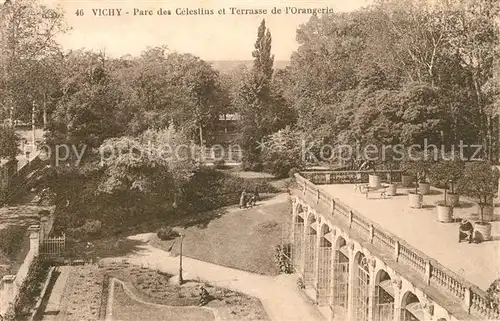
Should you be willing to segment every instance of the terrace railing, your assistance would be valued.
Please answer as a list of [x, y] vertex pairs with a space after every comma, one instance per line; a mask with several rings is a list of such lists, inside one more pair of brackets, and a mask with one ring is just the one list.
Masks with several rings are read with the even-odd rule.
[[[401, 239], [356, 211], [343, 204], [340, 200], [327, 194], [315, 185], [367, 182], [369, 176], [373, 171], [358, 172], [354, 171], [324, 171], [322, 172], [303, 172], [295, 174], [296, 181], [303, 195], [314, 199], [316, 204], [323, 208], [326, 212], [343, 220], [352, 228], [356, 230], [363, 239], [392, 254], [393, 258], [410, 269], [427, 284], [432, 286], [453, 297], [460, 303], [469, 314], [477, 315], [482, 318], [495, 319], [500, 319], [500, 311], [492, 305], [485, 292], [478, 287], [457, 274], [449, 270], [433, 259], [411, 246]], [[393, 181], [400, 181], [401, 175], [400, 171], [378, 171], [377, 173], [383, 177], [387, 175], [392, 175]]]

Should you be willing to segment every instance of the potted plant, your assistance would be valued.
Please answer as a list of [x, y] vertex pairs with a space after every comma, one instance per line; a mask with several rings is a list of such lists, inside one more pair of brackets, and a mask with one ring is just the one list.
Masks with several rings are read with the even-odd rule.
[[375, 164], [372, 162], [370, 162], [370, 165], [372, 169], [372, 173], [370, 174], [369, 175], [369, 187], [375, 189], [376, 189], [380, 188], [381, 184], [381, 180], [379, 175], [376, 173]]
[[416, 161], [407, 160], [403, 163], [402, 168], [405, 173], [411, 177], [411, 181], [415, 181], [414, 187], [415, 187], [414, 191], [408, 190], [409, 200], [409, 206], [413, 208], [422, 208], [423, 204], [423, 193], [419, 190], [419, 186], [417, 183], [420, 179], [421, 174], [420, 173], [420, 169]]
[[388, 175], [388, 183], [387, 194], [390, 196], [396, 196], [397, 192], [397, 185], [393, 182], [392, 177], [393, 172], [392, 172], [394, 164], [392, 161], [387, 161], [385, 164], [386, 170], [390, 171], [389, 172]]
[[413, 179], [413, 177], [405, 171], [403, 169], [401, 176], [402, 186], [405, 187], [410, 187], [412, 183]]
[[430, 184], [428, 180], [428, 177], [430, 169], [434, 163], [430, 153], [428, 151], [424, 151], [424, 152], [412, 154], [410, 158], [408, 155], [403, 163], [403, 169], [406, 173], [410, 173], [413, 178], [416, 179], [416, 185], [418, 186], [418, 190], [422, 195], [426, 195], [430, 193]]
[[498, 190], [498, 182], [500, 175], [499, 169], [493, 167], [489, 162], [474, 162], [469, 164], [465, 168], [464, 173], [459, 183], [460, 187], [459, 187], [463, 194], [475, 200], [478, 206], [479, 214], [479, 221], [475, 222], [476, 239], [481, 240], [491, 240], [491, 224], [486, 221], [492, 218], [488, 217], [493, 214], [493, 200]]
[[443, 188], [445, 193], [445, 203], [455, 206], [459, 205], [459, 187], [457, 183], [463, 175], [465, 163], [457, 157], [453, 157], [452, 159], [448, 160], [443, 159], [432, 166], [430, 173], [430, 179], [434, 187]]

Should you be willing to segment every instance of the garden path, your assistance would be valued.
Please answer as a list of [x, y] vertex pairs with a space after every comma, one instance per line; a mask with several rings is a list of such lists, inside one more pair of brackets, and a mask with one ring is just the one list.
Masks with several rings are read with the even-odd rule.
[[[183, 278], [186, 280], [190, 279], [201, 280], [258, 298], [262, 303], [271, 321], [301, 321], [305, 320], [316, 321], [321, 321], [325, 319], [320, 313], [304, 296], [296, 287], [297, 275], [289, 275], [267, 276], [221, 266], [183, 256]], [[129, 237], [129, 239], [145, 241], [144, 245], [139, 245], [135, 252], [124, 257], [110, 258], [103, 259], [104, 262], [119, 261], [124, 261], [176, 275], [179, 273], [179, 257], [174, 256], [147, 243], [155, 234], [148, 233]], [[263, 205], [276, 204], [287, 200], [289, 195], [285, 193], [260, 203]], [[227, 210], [231, 211], [243, 211], [235, 207]]]

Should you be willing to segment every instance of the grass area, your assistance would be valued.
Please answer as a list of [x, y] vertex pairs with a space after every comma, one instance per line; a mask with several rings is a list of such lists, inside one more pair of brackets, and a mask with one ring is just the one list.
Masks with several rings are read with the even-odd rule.
[[[280, 244], [281, 232], [281, 223], [290, 212], [290, 206], [289, 201], [277, 204], [267, 205], [259, 205], [251, 209], [226, 213], [212, 220], [205, 226], [192, 226], [186, 229], [183, 244], [183, 254], [189, 257], [216, 264], [265, 275], [278, 275], [278, 270], [273, 260], [276, 245]], [[175, 256], [179, 251], [179, 240], [163, 241], [156, 238], [151, 243], [160, 248], [172, 252]]]
[[132, 299], [124, 290], [121, 284], [116, 284], [114, 290], [113, 313], [113, 320], [126, 321], [148, 320], [149, 321], [161, 321], [165, 320], [174, 321], [194, 321], [205, 320], [207, 321], [214, 320], [214, 316], [212, 312], [208, 310], [195, 307], [179, 307], [165, 306], [161, 307], [142, 303]]
[[[168, 274], [124, 262], [111, 262], [103, 265], [100, 269], [106, 276], [121, 280], [126, 287], [127, 292], [121, 287], [115, 290], [113, 309], [113, 316], [118, 320], [177, 320], [213, 320], [213, 315], [209, 310], [198, 308], [200, 296], [200, 285], [203, 284], [209, 295], [205, 307], [216, 309], [221, 321], [268, 321], [269, 319], [260, 301], [252, 297], [220, 287], [194, 280], [187, 281], [181, 286]], [[149, 315], [154, 311], [154, 315]]]

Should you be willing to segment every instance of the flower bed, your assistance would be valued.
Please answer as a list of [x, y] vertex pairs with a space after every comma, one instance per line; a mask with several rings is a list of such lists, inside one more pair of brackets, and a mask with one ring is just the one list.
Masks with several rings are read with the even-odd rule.
[[100, 313], [103, 296], [104, 273], [100, 270], [98, 266], [93, 265], [75, 266], [68, 279], [65, 291], [64, 300], [61, 313], [65, 313], [63, 319], [66, 321], [96, 321], [100, 320]]
[[189, 281], [180, 286], [171, 280], [172, 275], [149, 269], [149, 268], [123, 263], [114, 262], [102, 266], [102, 270], [107, 276], [116, 278], [122, 280], [126, 285], [128, 289], [132, 291], [134, 295], [144, 301], [169, 306], [198, 306], [200, 297], [200, 286], [203, 285], [209, 294], [210, 298], [205, 306], [217, 309], [222, 320], [264, 321], [269, 319], [259, 300], [240, 293], [231, 291], [227, 289], [196, 281]]

